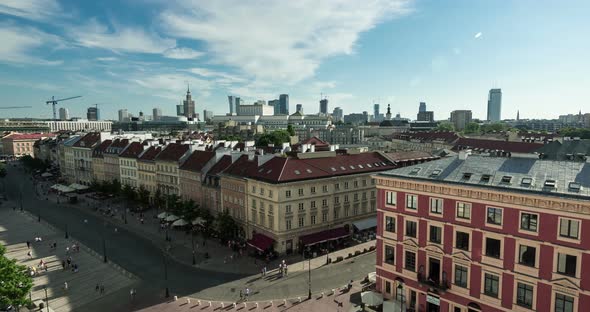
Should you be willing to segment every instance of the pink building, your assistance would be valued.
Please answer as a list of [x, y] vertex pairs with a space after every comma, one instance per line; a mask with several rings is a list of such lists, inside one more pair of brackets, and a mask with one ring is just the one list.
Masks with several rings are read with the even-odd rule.
[[590, 176], [590, 164], [587, 160], [577, 161], [552, 161], [533, 158], [472, 156], [463, 150], [459, 155], [378, 174], [374, 176], [378, 188], [377, 287], [386, 299], [395, 301], [394, 305], [404, 311], [494, 312], [499, 311], [555, 311], [559, 312], [590, 311], [590, 232]]

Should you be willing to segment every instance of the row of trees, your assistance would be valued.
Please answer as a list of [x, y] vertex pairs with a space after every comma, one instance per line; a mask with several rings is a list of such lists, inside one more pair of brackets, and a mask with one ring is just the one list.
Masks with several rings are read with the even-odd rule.
[[269, 144], [273, 144], [278, 147], [284, 143], [290, 142], [290, 136], [292, 136], [292, 132], [294, 135], [294, 130], [291, 128], [286, 130], [277, 130], [267, 133], [261, 135], [257, 138], [256, 142], [256, 146], [268, 146]]
[[586, 128], [566, 128], [559, 130], [559, 134], [563, 136], [570, 137], [579, 137], [582, 139], [590, 139], [590, 129]]
[[31, 157], [33, 156], [27, 155], [26, 155], [22, 157], [21, 156], [20, 160], [27, 169], [34, 170], [40, 170], [44, 171], [49, 167], [48, 163], [45, 162], [40, 159]]
[[15, 259], [8, 259], [5, 255], [6, 248], [0, 244], [0, 309], [10, 306], [18, 307], [32, 304], [28, 298], [29, 292], [34, 284], [26, 266], [17, 264]]

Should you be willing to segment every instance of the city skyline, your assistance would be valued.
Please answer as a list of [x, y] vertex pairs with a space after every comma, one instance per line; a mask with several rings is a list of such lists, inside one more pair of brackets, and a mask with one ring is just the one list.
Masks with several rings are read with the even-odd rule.
[[[115, 119], [118, 109], [125, 108], [134, 113], [160, 107], [163, 115], [175, 115], [175, 107], [182, 98], [188, 81], [199, 111], [206, 109], [220, 115], [227, 113], [227, 95], [236, 95], [248, 104], [260, 99], [271, 100], [284, 93], [290, 96], [290, 112], [295, 112], [295, 103], [302, 103], [308, 114], [317, 113], [321, 94], [327, 95], [331, 107], [341, 107], [345, 113], [371, 111], [373, 103], [391, 104], [392, 112], [413, 118], [418, 103], [424, 100], [439, 119], [447, 118], [452, 110], [471, 109], [475, 118], [486, 119], [487, 91], [493, 88], [503, 88], [502, 118], [515, 118], [518, 110], [522, 118], [555, 118], [559, 115], [576, 112], [584, 108], [584, 86], [590, 85], [584, 69], [590, 68], [590, 61], [583, 56], [590, 46], [587, 41], [567, 38], [583, 38], [588, 25], [583, 14], [590, 5], [581, 1], [570, 2], [568, 7], [548, 2], [541, 6], [531, 1], [497, 3], [474, 3], [459, 0], [452, 8], [433, 1], [378, 1], [366, 4], [350, 1], [336, 7], [342, 14], [334, 16], [335, 4], [325, 3], [318, 7], [311, 3], [293, 7], [287, 3], [278, 2], [271, 5], [231, 3], [184, 3], [150, 2], [137, 9], [130, 3], [106, 2], [94, 5], [69, 1], [36, 0], [0, 4], [0, 39], [8, 43], [0, 49], [0, 92], [3, 105], [32, 105], [34, 109], [5, 111], [4, 117], [51, 117], [51, 109], [43, 102], [52, 96], [84, 96], [59, 106], [69, 109], [70, 116], [83, 117], [92, 103], [102, 103], [102, 118]], [[277, 16], [286, 21], [269, 30], [266, 19], [256, 16]], [[242, 19], [248, 20], [249, 32], [241, 31]], [[537, 109], [559, 105], [561, 112]], [[539, 23], [536, 16], [543, 16], [545, 23]]]

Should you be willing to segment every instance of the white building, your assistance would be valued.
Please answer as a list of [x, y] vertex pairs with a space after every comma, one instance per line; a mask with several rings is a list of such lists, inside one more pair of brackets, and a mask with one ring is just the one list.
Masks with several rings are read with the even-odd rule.
[[69, 110], [67, 108], [61, 107], [59, 109], [59, 119], [62, 120], [68, 120], [69, 118]]
[[118, 120], [119, 122], [128, 121], [129, 119], [129, 114], [127, 110], [128, 109], [119, 109], [118, 114]]
[[250, 105], [240, 105], [237, 109], [237, 115], [240, 116], [252, 116], [256, 115], [261, 116], [270, 116], [274, 114], [274, 107], [269, 105], [265, 105], [267, 104], [263, 102], [257, 102], [257, 103]]
[[88, 131], [86, 132], [95, 131], [111, 131], [112, 127], [112, 121], [90, 121], [86, 119], [76, 119], [69, 121], [45, 121], [45, 123], [49, 128], [51, 132], [55, 132], [64, 130], [69, 131]]

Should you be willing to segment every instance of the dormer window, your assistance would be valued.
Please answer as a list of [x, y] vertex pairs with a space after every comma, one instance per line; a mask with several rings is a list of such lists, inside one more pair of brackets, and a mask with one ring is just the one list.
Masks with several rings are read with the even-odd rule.
[[489, 174], [483, 174], [481, 178], [480, 182], [485, 183], [489, 183], [491, 179], [491, 175]]
[[440, 169], [436, 169], [432, 171], [431, 176], [438, 176], [442, 171]]
[[511, 183], [512, 176], [503, 176], [501, 180], [502, 183], [509, 183], [507, 184]]
[[294, 170], [294, 172], [296, 175], [300, 175], [300, 171], [298, 170]]
[[572, 192], [578, 192], [580, 191], [582, 187], [580, 183], [574, 182], [570, 182], [568, 186], [568, 190]]
[[556, 188], [556, 181], [551, 179], [549, 179], [545, 181], [544, 186], [547, 188]]
[[530, 186], [532, 184], [533, 180], [533, 179], [529, 177], [524, 177], [526, 178], [522, 178], [521, 183], [521, 185], [526, 186]]
[[463, 180], [467, 181], [470, 180], [470, 179], [472, 175], [472, 173], [466, 172], [464, 173], [463, 174]]
[[421, 169], [422, 168], [413, 168], [410, 173], [411, 174], [413, 174], [414, 175], [419, 173]]

